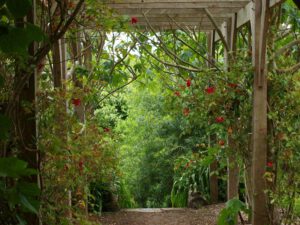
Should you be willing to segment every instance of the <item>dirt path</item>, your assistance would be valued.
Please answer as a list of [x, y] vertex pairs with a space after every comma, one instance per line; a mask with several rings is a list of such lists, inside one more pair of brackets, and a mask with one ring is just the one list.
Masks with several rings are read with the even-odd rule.
[[216, 205], [211, 205], [197, 210], [189, 209], [147, 209], [125, 210], [114, 213], [104, 213], [101, 218], [99, 222], [103, 225], [216, 225], [217, 216], [220, 211], [224, 206], [224, 204], [220, 204]]

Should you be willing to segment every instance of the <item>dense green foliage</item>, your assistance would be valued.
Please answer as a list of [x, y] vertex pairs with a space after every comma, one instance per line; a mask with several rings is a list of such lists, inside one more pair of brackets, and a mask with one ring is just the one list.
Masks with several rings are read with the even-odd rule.
[[[251, 147], [253, 70], [251, 64], [251, 54], [248, 24], [238, 31], [238, 52], [229, 55], [230, 68], [224, 69], [225, 62], [224, 49], [219, 43], [216, 48], [216, 62], [212, 63], [207, 60], [207, 38], [205, 33], [177, 31], [154, 32], [150, 29], [146, 33], [130, 27], [130, 18], [113, 16], [113, 12], [100, 1], [88, 0], [76, 20], [69, 24], [63, 37], [67, 44], [67, 62], [58, 62], [65, 65], [68, 74], [60, 80], [61, 84], [56, 83], [54, 39], [59, 26], [67, 24], [65, 17], [69, 19], [76, 5], [73, 1], [52, 15], [43, 14], [49, 5], [39, 5], [37, 13], [43, 18], [35, 25], [22, 19], [32, 7], [31, 0], [0, 0], [0, 201], [0, 223], [23, 224], [34, 214], [38, 214], [40, 219], [50, 224], [88, 224], [87, 212], [100, 213], [102, 209], [114, 211], [120, 208], [147, 207], [184, 207], [188, 205], [189, 192], [194, 191], [200, 194], [206, 203], [210, 203], [210, 175], [217, 175], [219, 182], [219, 201], [226, 201], [227, 170], [231, 165], [227, 165], [228, 157], [235, 156], [235, 164], [240, 167], [239, 199], [228, 201], [219, 218], [218, 224], [235, 224], [239, 211], [248, 212], [251, 207]], [[269, 68], [268, 77], [268, 158], [265, 177], [268, 185], [268, 206], [271, 218], [274, 214], [273, 210], [281, 209], [280, 222], [291, 225], [300, 214], [300, 168], [299, 164], [300, 156], [300, 73], [296, 66], [299, 61], [300, 49], [299, 45], [300, 13], [294, 7], [291, 0], [281, 7], [273, 10], [268, 49]], [[22, 135], [28, 131], [20, 129], [18, 117], [21, 110], [29, 121], [36, 119], [38, 134], [33, 141], [37, 147], [38, 165], [34, 170], [27, 165], [35, 165], [25, 157]], [[33, 73], [34, 68], [37, 75], [35, 99], [31, 102], [22, 99], [24, 86]], [[46, 51], [44, 57], [34, 56], [28, 50], [33, 41], [38, 45], [38, 53]], [[219, 167], [214, 171], [210, 170], [210, 164], [215, 161]], [[14, 102], [20, 99], [18, 108]], [[80, 47], [85, 49], [78, 53]]]

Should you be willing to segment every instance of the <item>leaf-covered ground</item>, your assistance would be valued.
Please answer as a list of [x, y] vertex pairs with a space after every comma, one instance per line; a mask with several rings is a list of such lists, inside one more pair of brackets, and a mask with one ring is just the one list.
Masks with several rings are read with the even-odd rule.
[[222, 208], [224, 207], [224, 204], [213, 205], [207, 206], [197, 210], [189, 209], [153, 209], [147, 210], [143, 209], [137, 210], [122, 211], [114, 213], [104, 213], [98, 221], [103, 225], [216, 225], [217, 216]]

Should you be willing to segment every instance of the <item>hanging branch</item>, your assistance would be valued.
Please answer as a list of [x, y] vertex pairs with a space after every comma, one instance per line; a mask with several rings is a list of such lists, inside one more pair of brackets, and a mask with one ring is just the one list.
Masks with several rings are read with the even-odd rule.
[[222, 72], [222, 70], [214, 63], [209, 60], [198, 51], [186, 42], [180, 38], [175, 34], [173, 34], [175, 38], [181, 42], [183, 44], [188, 47], [194, 52], [197, 54], [203, 59], [208, 62], [211, 66], [215, 68], [219, 71]]
[[[183, 60], [176, 55], [176, 54], [166, 47], [165, 43], [162, 40], [156, 33], [154, 29], [150, 23], [148, 19], [145, 14], [143, 14], [146, 20], [147, 24], [155, 36], [159, 41], [160, 44], [159, 44], [167, 55], [171, 58], [173, 57], [171, 56], [173, 56], [175, 60], [174, 61], [178, 60], [179, 61], [193, 68], [197, 69], [199, 68], [195, 66], [190, 63], [185, 61], [186, 60]], [[145, 34], [144, 36], [146, 37]]]
[[132, 74], [133, 74], [133, 78], [128, 82], [120, 86], [107, 94], [102, 98], [100, 99], [98, 103], [100, 103], [108, 97], [120, 90], [124, 88], [132, 83], [137, 80], [137, 78], [141, 76], [142, 75], [137, 75], [132, 68], [128, 65], [124, 64], [128, 71]]
[[[71, 15], [64, 25], [60, 30], [60, 31], [49, 37], [49, 41], [42, 47], [38, 50], [32, 60], [29, 61], [29, 65], [38, 65], [46, 55], [47, 55], [51, 48], [52, 44], [59, 40], [66, 32], [72, 23], [79, 12], [84, 2], [84, 0], [80, 0], [76, 6], [76, 7]], [[16, 85], [15, 94], [15, 95], [19, 95], [26, 84], [28, 80], [32, 75], [32, 73], [27, 73], [19, 79], [19, 80]], [[16, 100], [16, 96], [12, 96], [12, 100], [13, 102], [15, 98]]]
[[[221, 69], [219, 68], [213, 63], [204, 56], [198, 51], [192, 47], [184, 41], [178, 37], [177, 38], [177, 39], [192, 50], [202, 58], [218, 70], [221, 71]], [[194, 40], [196, 39], [189, 34], [189, 32], [185, 31], [181, 25], [171, 17], [169, 16], [170, 19], [175, 23], [178, 28], [183, 30], [188, 37], [196, 43], [198, 44], [199, 42], [199, 40]], [[196, 37], [196, 35], [194, 29], [192, 33], [194, 34], [195, 38]]]
[[136, 37], [131, 33], [130, 33], [131, 35], [141, 46], [150, 56], [159, 62], [167, 66], [174, 67], [180, 69], [182, 69], [193, 72], [203, 72], [203, 70], [192, 68], [180, 65], [173, 64], [162, 60], [160, 59], [149, 51], [144, 47], [142, 42]]
[[132, 45], [131, 45], [129, 49], [123, 57], [121, 58], [115, 63], [114, 64], [112, 67], [109, 75], [111, 76], [113, 73], [113, 72], [117, 66], [123, 62], [127, 57], [131, 51], [135, 46], [137, 42], [136, 39]]

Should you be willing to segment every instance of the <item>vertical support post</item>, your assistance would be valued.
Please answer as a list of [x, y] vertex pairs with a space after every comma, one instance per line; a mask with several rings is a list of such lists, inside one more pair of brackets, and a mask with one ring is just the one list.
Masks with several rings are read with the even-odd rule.
[[[233, 198], [238, 197], [239, 177], [239, 167], [238, 165], [236, 156], [234, 155], [232, 150], [236, 148], [236, 144], [235, 144], [233, 139], [229, 136], [228, 139], [229, 149], [227, 163], [227, 173], [228, 177], [227, 184], [227, 200], [229, 200]], [[229, 48], [229, 53], [225, 48], [224, 52], [225, 64], [225, 69], [228, 71], [232, 70], [231, 69], [232, 63], [234, 63], [235, 55], [236, 55], [237, 28], [237, 14], [234, 14], [232, 18], [226, 22], [226, 26], [224, 27], [225, 31], [225, 39]]]
[[252, 169], [253, 181], [253, 197], [252, 220], [252, 225], [269, 225], [269, 220], [267, 204], [267, 197], [265, 193], [266, 187], [266, 182], [264, 178], [264, 175], [266, 171], [267, 151], [267, 69], [266, 64], [267, 34], [269, 23], [269, 0], [255, 0], [254, 3], [255, 13], [252, 15], [251, 20], [253, 39], [253, 46], [252, 50], [254, 70], [253, 99], [253, 123], [252, 127], [253, 143]]
[[207, 47], [208, 45], [207, 57], [210, 62], [211, 63], [207, 62], [207, 66], [210, 67], [211, 67], [211, 65], [215, 63], [215, 31], [210, 31], [212, 32], [207, 33]]
[[[207, 37], [208, 55], [208, 59], [209, 59], [211, 63], [208, 63], [208, 67], [211, 67], [211, 64], [215, 63], [215, 32], [213, 31], [209, 33], [208, 32]], [[217, 203], [218, 201], [218, 176], [215, 174], [211, 175], [210, 176], [210, 189], [211, 203]], [[218, 167], [218, 164], [217, 159], [210, 164], [210, 173], [217, 171]], [[211, 135], [209, 137], [209, 147], [211, 144], [211, 142], [215, 141], [215, 136]]]

